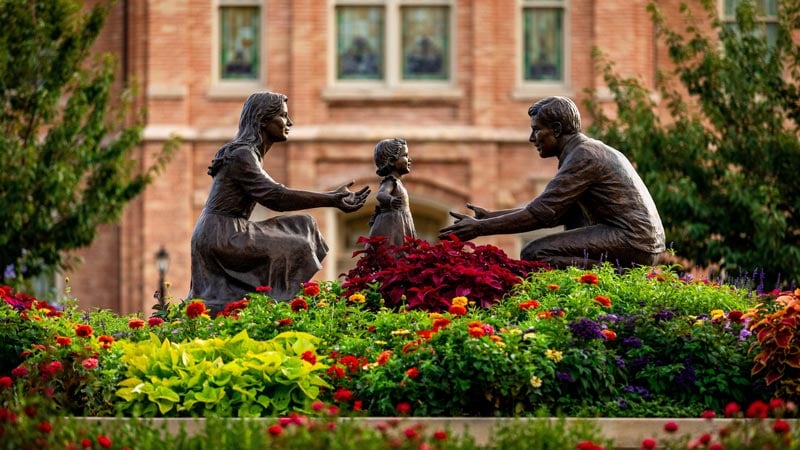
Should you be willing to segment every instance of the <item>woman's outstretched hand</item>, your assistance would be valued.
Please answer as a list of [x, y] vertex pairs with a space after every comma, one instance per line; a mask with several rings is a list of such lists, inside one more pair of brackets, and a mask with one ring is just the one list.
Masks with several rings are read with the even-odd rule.
[[344, 212], [353, 212], [363, 207], [371, 191], [368, 185], [355, 192], [353, 192], [348, 189], [354, 184], [354, 180], [341, 186], [331, 193], [334, 198], [334, 206], [336, 207]]

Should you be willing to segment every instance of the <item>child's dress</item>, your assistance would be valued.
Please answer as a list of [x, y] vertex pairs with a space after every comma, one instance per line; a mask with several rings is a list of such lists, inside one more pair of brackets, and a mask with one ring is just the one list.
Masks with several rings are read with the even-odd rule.
[[[390, 245], [394, 245], [398, 246], [403, 244], [405, 235], [416, 238], [416, 233], [409, 205], [408, 193], [400, 179], [390, 175], [383, 178], [379, 189], [385, 187], [388, 192], [394, 197], [400, 197], [403, 201], [401, 206], [395, 209], [390, 203], [377, 205], [374, 213], [369, 222], [371, 228], [369, 236], [385, 236], [389, 239], [385, 242]], [[385, 186], [386, 183], [390, 183], [390, 186]]]

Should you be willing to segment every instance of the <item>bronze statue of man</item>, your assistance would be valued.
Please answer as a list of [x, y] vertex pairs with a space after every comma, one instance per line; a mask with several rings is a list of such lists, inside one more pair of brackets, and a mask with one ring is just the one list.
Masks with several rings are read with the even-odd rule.
[[213, 177], [209, 196], [195, 227], [191, 241], [191, 286], [188, 298], [202, 298], [213, 313], [223, 310], [227, 303], [239, 300], [247, 293], [256, 291], [259, 286], [271, 286], [270, 295], [279, 300], [290, 300], [319, 269], [328, 249], [313, 217], [306, 214], [284, 215], [261, 221], [249, 221], [256, 202], [273, 211], [292, 211], [321, 207], [334, 207], [346, 212], [356, 211], [363, 206], [370, 192], [367, 186], [355, 192], [350, 191], [351, 182], [329, 192], [316, 192], [291, 189], [273, 180], [262, 167], [262, 159], [275, 143], [286, 141], [293, 122], [288, 116], [287, 96], [278, 93], [262, 92], [250, 95], [244, 103], [236, 137], [218, 150], [207, 173]]
[[565, 230], [535, 240], [525, 245], [521, 252], [521, 259], [543, 261], [554, 267], [578, 266], [585, 267], [606, 261], [626, 267], [637, 265], [655, 265], [665, 248], [665, 234], [659, 214], [648, 190], [630, 162], [620, 151], [581, 133], [580, 114], [574, 102], [566, 97], [548, 97], [537, 102], [528, 109], [532, 131], [529, 141], [534, 144], [542, 158], [557, 157], [559, 162], [557, 172], [541, 194], [525, 206], [517, 209], [490, 211], [471, 204], [466, 206], [474, 212], [474, 217], [452, 212], [455, 223], [440, 230], [440, 238], [455, 236], [462, 240], [470, 240], [480, 236], [519, 233], [564, 225]]

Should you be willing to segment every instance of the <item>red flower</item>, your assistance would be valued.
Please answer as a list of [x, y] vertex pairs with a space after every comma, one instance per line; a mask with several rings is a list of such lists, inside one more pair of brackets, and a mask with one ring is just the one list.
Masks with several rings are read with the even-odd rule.
[[724, 413], [725, 417], [731, 417], [740, 413], [741, 409], [737, 402], [731, 402], [726, 405], [724, 409]]
[[312, 351], [308, 350], [310, 351], [306, 351], [301, 355], [301, 359], [308, 362], [313, 365], [316, 364], [317, 359], [315, 354]]
[[282, 434], [283, 430], [283, 429], [280, 425], [276, 424], [273, 425], [267, 428], [270, 435], [274, 436], [278, 436]]
[[107, 335], [101, 335], [98, 337], [98, 341], [104, 349], [109, 349], [112, 345], [114, 341], [114, 337]]
[[405, 436], [410, 440], [416, 439], [419, 435], [417, 431], [412, 428], [406, 428], [404, 431]]
[[262, 286], [264, 285], [256, 287], [256, 292], [265, 294], [270, 292], [272, 288], [269, 286]]
[[604, 307], [609, 308], [611, 307], [611, 300], [609, 297], [601, 295], [597, 295], [594, 299], [595, 301]]
[[92, 446], [92, 442], [91, 440], [87, 438], [83, 438], [81, 441], [81, 446], [84, 448], [91, 448]]
[[451, 322], [451, 320], [447, 318], [441, 317], [433, 320], [432, 326], [433, 332], [437, 332], [441, 329], [447, 327]]
[[447, 439], [447, 435], [446, 431], [442, 430], [438, 430], [433, 433], [433, 438], [440, 441], [443, 441]]
[[712, 435], [708, 433], [704, 433], [706, 434], [701, 435], [698, 439], [699, 442], [704, 445], [708, 445], [711, 441], [712, 439]]
[[39, 423], [38, 428], [42, 433], [48, 434], [52, 431], [52, 427], [50, 423], [46, 421], [43, 421]]
[[140, 319], [142, 318], [135, 317], [135, 318], [130, 319], [128, 323], [129, 328], [134, 329], [143, 328], [145, 324], [144, 320]]
[[377, 364], [381, 366], [387, 364], [388, 360], [393, 353], [393, 351], [391, 350], [385, 350], [378, 355], [377, 360]]
[[20, 365], [13, 369], [11, 373], [13, 377], [19, 378], [27, 376], [29, 372], [28, 369], [24, 365]]
[[521, 303], [518, 307], [521, 310], [527, 310], [533, 308], [533, 309], [537, 308], [541, 305], [540, 304], [537, 300], [533, 299]]
[[326, 374], [332, 378], [336, 379], [343, 378], [344, 376], [344, 372], [343, 368], [337, 365], [333, 365], [326, 370]]
[[607, 329], [603, 329], [602, 331], [601, 329], [601, 334], [604, 336], [606, 341], [613, 341], [617, 338], [617, 334], [612, 330]]
[[162, 325], [164, 322], [164, 320], [158, 317], [150, 317], [148, 320], [148, 325], [151, 327], [156, 327]]
[[100, 446], [104, 448], [110, 448], [112, 447], [112, 443], [111, 441], [107, 436], [103, 435], [98, 435], [97, 437], [97, 441]]
[[354, 395], [353, 392], [345, 388], [339, 388], [334, 392], [333, 397], [335, 401], [340, 402], [348, 402], [353, 399]]
[[711, 444], [708, 448], [708, 450], [723, 450], [723, 448], [722, 444], [718, 443], [713, 443], [715, 444]]
[[410, 413], [411, 411], [411, 405], [407, 402], [401, 402], [396, 405], [396, 410], [398, 414], [402, 415], [406, 415]]
[[360, 400], [356, 400], [353, 404], [353, 411], [361, 411], [363, 407], [362, 401]]
[[715, 411], [711, 410], [705, 410], [700, 416], [701, 418], [710, 420], [716, 417], [716, 415]]
[[588, 273], [581, 276], [579, 280], [581, 283], [588, 284], [596, 285], [599, 283], [599, 279], [597, 275], [592, 273]]
[[320, 289], [317, 283], [315, 282], [306, 282], [308, 283], [303, 283], [303, 291], [304, 295], [310, 296], [312, 297], [317, 295], [320, 293]]
[[764, 402], [760, 400], [756, 400], [749, 405], [746, 412], [746, 417], [751, 418], [760, 418], [762, 419], [766, 418], [769, 411], [769, 406]]
[[217, 316], [232, 317], [238, 319], [238, 314], [249, 305], [250, 301], [247, 299], [242, 299], [237, 301], [228, 303], [222, 311], [218, 312]]
[[88, 337], [92, 335], [93, 334], [93, 330], [91, 326], [86, 324], [80, 324], [75, 326], [75, 331], [77, 336], [80, 337]]
[[290, 307], [293, 312], [298, 312], [302, 310], [308, 310], [308, 304], [305, 299], [299, 297], [294, 299], [290, 302]]
[[293, 319], [289, 318], [278, 319], [277, 326], [280, 327], [287, 326], [292, 324], [292, 320]]
[[69, 346], [72, 342], [71, 338], [64, 336], [58, 336], [57, 335], [56, 340], [57, 345], [62, 346]]
[[413, 367], [408, 369], [405, 373], [407, 377], [411, 379], [415, 379], [419, 376], [419, 372], [417, 368]]
[[577, 449], [578, 450], [604, 450], [604, 447], [591, 441], [583, 441], [578, 443], [576, 447]]
[[321, 412], [325, 405], [322, 401], [319, 400], [315, 400], [311, 405], [312, 410], [316, 412]]
[[192, 301], [186, 308], [186, 314], [188, 318], [195, 318], [199, 317], [204, 314], [207, 314], [207, 310], [205, 304], [200, 301]]
[[5, 389], [9, 388], [13, 385], [13, 381], [11, 377], [7, 376], [2, 376], [4, 377], [0, 377], [0, 389]]
[[773, 426], [773, 430], [775, 433], [782, 434], [788, 433], [790, 430], [790, 425], [785, 421], [781, 419], [777, 419], [774, 423]]
[[641, 444], [641, 450], [652, 450], [656, 448], [656, 443], [655, 439], [651, 438], [644, 438]]
[[743, 312], [737, 310], [733, 310], [728, 313], [727, 317], [729, 321], [735, 323], [739, 324], [743, 322]]
[[677, 423], [670, 421], [671, 422], [666, 422], [664, 425], [664, 431], [668, 432], [669, 433], [673, 433], [677, 431], [678, 427]]
[[557, 284], [548, 284], [547, 287], [548, 290], [555, 291], [560, 289], [560, 286]]
[[454, 316], [461, 316], [466, 315], [467, 311], [466, 307], [459, 305], [451, 305], [448, 310], [449, 313]]
[[774, 398], [770, 400], [769, 404], [770, 410], [783, 410], [786, 406], [786, 404], [782, 399], [778, 398]]

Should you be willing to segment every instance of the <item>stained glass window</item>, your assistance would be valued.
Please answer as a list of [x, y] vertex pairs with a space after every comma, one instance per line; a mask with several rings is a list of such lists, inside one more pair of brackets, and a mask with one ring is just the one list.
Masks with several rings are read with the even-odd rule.
[[[523, 46], [523, 79], [527, 81], [564, 81], [564, 12], [563, 7], [553, 6], [523, 8], [524, 39]], [[546, 2], [550, 5], [554, 2]], [[529, 2], [535, 4], [538, 2]]]
[[239, 79], [255, 80], [259, 79], [260, 67], [260, 7], [243, 6], [222, 6], [220, 10], [220, 78], [224, 80]]
[[422, 79], [437, 80], [445, 80], [449, 78], [449, 44], [450, 40], [449, 25], [449, 7], [445, 6], [416, 6], [401, 8], [402, 52], [402, 71], [403, 79], [412, 80]]
[[340, 6], [336, 8], [337, 32], [337, 75], [339, 79], [349, 80], [358, 79], [380, 79], [384, 77], [384, 8], [369, 6]]

